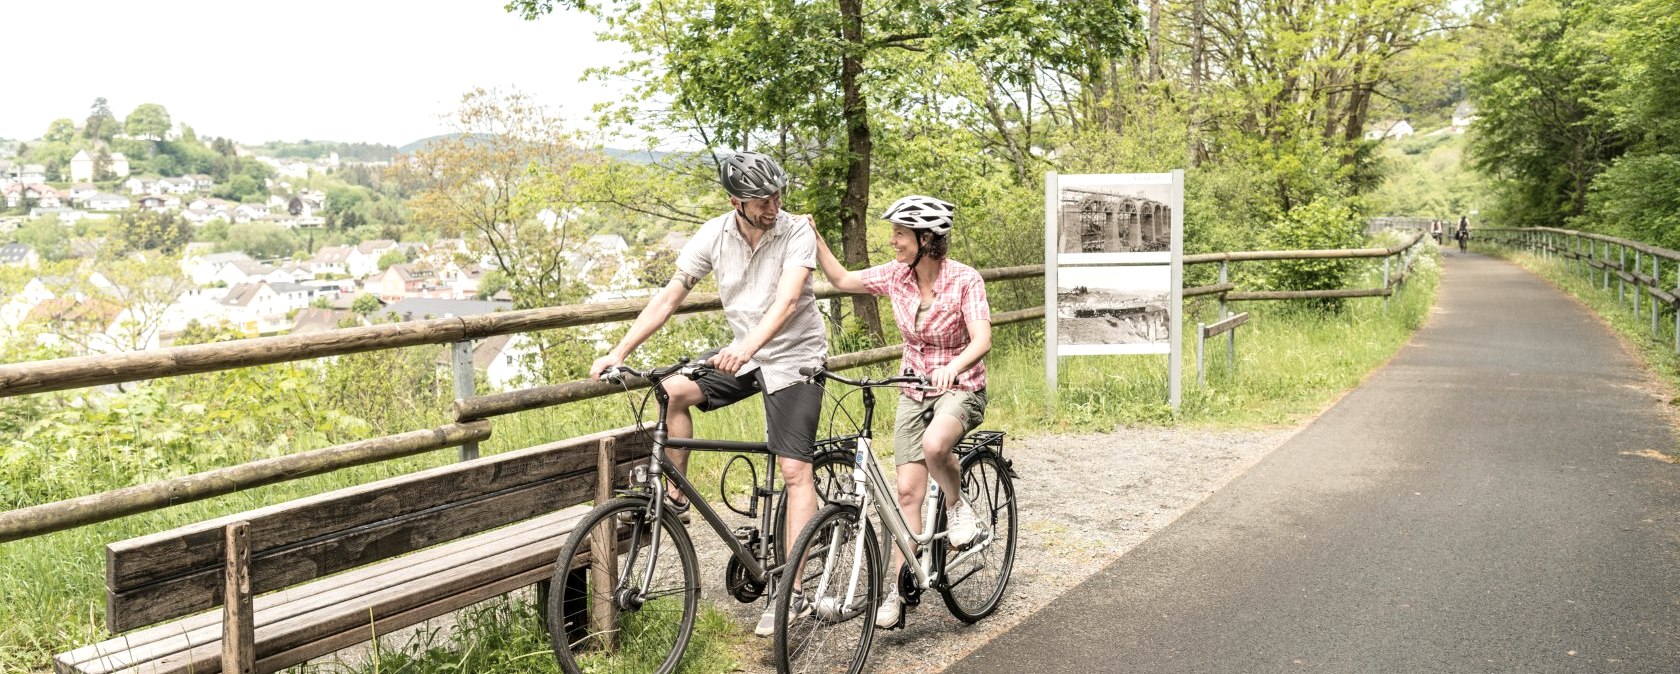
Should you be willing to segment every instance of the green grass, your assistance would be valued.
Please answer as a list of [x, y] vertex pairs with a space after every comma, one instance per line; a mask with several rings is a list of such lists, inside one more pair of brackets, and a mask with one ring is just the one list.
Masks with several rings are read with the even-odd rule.
[[[1043, 356], [1043, 327], [1038, 322], [997, 327], [994, 352], [987, 357], [990, 402], [985, 426], [1019, 436], [1066, 432], [1101, 432], [1132, 425], [1261, 426], [1294, 423], [1315, 413], [1385, 362], [1426, 318], [1438, 277], [1434, 253], [1421, 256], [1409, 282], [1384, 311], [1382, 299], [1352, 299], [1341, 312], [1326, 314], [1279, 302], [1253, 302], [1232, 306], [1253, 316], [1238, 332], [1236, 370], [1225, 371], [1223, 338], [1210, 341], [1207, 388], [1196, 387], [1194, 322], [1215, 320], [1216, 304], [1208, 300], [1187, 302], [1182, 409], [1175, 415], [1167, 404], [1166, 356], [1064, 357], [1057, 406], [1048, 407]], [[52, 654], [107, 637], [103, 628], [104, 546], [109, 543], [215, 517], [452, 462], [457, 450], [449, 449], [419, 457], [354, 468], [26, 540], [0, 544], [0, 672], [45, 670]], [[513, 600], [482, 606], [453, 633], [422, 633], [411, 646], [395, 647], [359, 672], [549, 671], [554, 665], [533, 608]], [[481, 451], [487, 455], [629, 424], [633, 414], [622, 395], [499, 418]], [[688, 671], [727, 671], [741, 628], [708, 605]], [[696, 417], [701, 437], [749, 440], [763, 438], [762, 406], [750, 402]], [[696, 452], [690, 476], [707, 493], [715, 489], [728, 454]], [[402, 430], [442, 424], [440, 410], [420, 409], [390, 422]], [[113, 486], [90, 477], [82, 483], [70, 482], [60, 499], [98, 492]], [[877, 438], [890, 438], [892, 396], [883, 396], [874, 430]], [[844, 414], [831, 426], [827, 414], [819, 434], [852, 432]], [[876, 377], [893, 373], [896, 362], [861, 370]], [[1360, 282], [1365, 288], [1378, 285], [1381, 273], [1371, 273]], [[743, 476], [732, 474], [731, 492], [744, 491]], [[856, 416], [858, 396], [853, 395], [845, 406]], [[96, 444], [82, 450], [97, 453], [108, 447]], [[349, 665], [335, 664], [327, 671], [343, 671]]]
[[[523, 596], [497, 598], [469, 608], [457, 615], [457, 623], [446, 629], [421, 630], [396, 645], [381, 645], [365, 659], [328, 661], [296, 669], [314, 672], [363, 672], [383, 674], [545, 674], [559, 671], [541, 617], [542, 608]], [[687, 674], [733, 671], [739, 667], [734, 647], [751, 637], [724, 612], [703, 604], [697, 617], [694, 636], [678, 671]], [[629, 651], [611, 659], [601, 658], [584, 663], [591, 671], [632, 673], [650, 671], [666, 654]]]

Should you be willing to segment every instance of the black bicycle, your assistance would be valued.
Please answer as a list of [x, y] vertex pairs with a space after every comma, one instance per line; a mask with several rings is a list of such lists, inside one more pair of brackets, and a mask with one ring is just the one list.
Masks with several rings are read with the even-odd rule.
[[[653, 445], [647, 463], [633, 466], [628, 488], [616, 491], [617, 497], [593, 508], [580, 521], [559, 554], [546, 605], [551, 644], [561, 669], [570, 674], [599, 669], [667, 674], [677, 667], [693, 632], [700, 589], [698, 564], [693, 542], [666, 495], [668, 480], [731, 551], [724, 578], [731, 597], [748, 604], [765, 595], [783, 562], [785, 504], [776, 485], [776, 465], [766, 443], [668, 437], [668, 398], [660, 382], [675, 375], [696, 379], [712, 369], [708, 363], [683, 360], [673, 365], [642, 371], [620, 366], [603, 378], [622, 384], [630, 395], [630, 377], [645, 379], [651, 386], [641, 402], [644, 411], [649, 395], [657, 401], [658, 419], [651, 432]], [[667, 448], [742, 452], [728, 462], [719, 483], [728, 509], [758, 521], [758, 526], [729, 527], [685, 476], [673, 469], [662, 449]], [[842, 491], [852, 489], [852, 458], [849, 451], [832, 442], [817, 444], [812, 476], [821, 506]], [[750, 471], [751, 494], [746, 507], [738, 507], [728, 496], [727, 483], [731, 471], [744, 464]], [[762, 483], [751, 454], [765, 459]]]

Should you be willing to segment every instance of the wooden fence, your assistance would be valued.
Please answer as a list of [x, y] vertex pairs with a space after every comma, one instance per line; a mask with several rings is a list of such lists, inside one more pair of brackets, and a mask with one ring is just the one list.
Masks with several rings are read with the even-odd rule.
[[[438, 427], [358, 441], [0, 513], [0, 543], [35, 536], [271, 484], [452, 447], [472, 447], [492, 434], [490, 418], [608, 395], [623, 389], [601, 382], [583, 380], [475, 397], [471, 381], [471, 341], [497, 335], [633, 320], [648, 300], [628, 300], [340, 329], [311, 335], [270, 337], [142, 351], [0, 365], [0, 398], [424, 345], [454, 345], [457, 380], [453, 422]], [[1424, 235], [1420, 233], [1391, 248], [1216, 253], [1186, 256], [1185, 265], [1219, 264], [1219, 283], [1184, 289], [1184, 297], [1216, 295], [1224, 302], [1326, 298], [1389, 297], [1404, 280]], [[1228, 279], [1228, 264], [1244, 260], [1383, 259], [1383, 287], [1300, 291], [1239, 291]], [[901, 344], [830, 357], [830, 368], [845, 369], [898, 359]], [[986, 282], [1042, 279], [1042, 264], [980, 270]], [[694, 294], [679, 307], [678, 314], [717, 311], [722, 305], [716, 294]], [[1044, 319], [1043, 306], [994, 314], [995, 325]], [[818, 284], [817, 297], [824, 299], [846, 295], [825, 284]], [[464, 387], [460, 370], [464, 361], [466, 369]]]
[[[1573, 230], [1542, 228], [1479, 228], [1473, 231], [1477, 240], [1506, 247], [1530, 250], [1547, 259], [1561, 259], [1572, 264], [1581, 275], [1603, 290], [1609, 291], [1611, 279], [1615, 279], [1618, 302], [1629, 302], [1636, 319], [1641, 315], [1642, 296], [1647, 300], [1651, 337], [1658, 340], [1661, 331], [1660, 316], [1664, 310], [1674, 314], [1674, 349], [1680, 353], [1680, 252], [1618, 237]], [[1675, 280], [1666, 287], [1661, 278], [1666, 272]]]

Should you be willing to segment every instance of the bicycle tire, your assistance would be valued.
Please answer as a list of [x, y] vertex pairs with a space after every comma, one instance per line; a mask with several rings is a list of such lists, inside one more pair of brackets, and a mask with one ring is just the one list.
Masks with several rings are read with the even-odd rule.
[[[996, 610], [1007, 588], [1015, 553], [1018, 516], [1012, 481], [1007, 465], [993, 451], [981, 450], [964, 455], [960, 467], [963, 493], [973, 507], [978, 522], [991, 532], [990, 543], [980, 552], [956, 564], [963, 554], [942, 541], [933, 548], [934, 567], [941, 570], [938, 589], [947, 607], [955, 617], [966, 623], [974, 623], [988, 616]], [[946, 514], [941, 507], [936, 516], [936, 525], [939, 531], [946, 527]]]
[[[803, 560], [790, 568], [778, 586], [774, 605], [776, 628], [773, 638], [773, 654], [778, 672], [785, 674], [837, 673], [856, 674], [866, 666], [875, 629], [874, 616], [881, 597], [881, 577], [883, 562], [875, 534], [855, 505], [836, 503], [823, 507], [803, 530], [792, 551], [792, 559]], [[799, 577], [801, 591], [815, 610], [792, 616], [793, 577]], [[861, 561], [855, 587], [851, 581], [854, 557]], [[849, 594], [856, 605], [844, 609]]]
[[[617, 584], [602, 584], [601, 580], [630, 579], [629, 587], [637, 587], [647, 570], [647, 544], [654, 529], [647, 521], [650, 502], [646, 497], [624, 497], [601, 504], [584, 516], [559, 554], [551, 583], [546, 609], [551, 645], [560, 668], [568, 674], [604, 669], [669, 673], [678, 667], [694, 628], [700, 590], [698, 563], [692, 542], [678, 517], [666, 510], [658, 524], [662, 534], [648, 601], [630, 610], [615, 596]], [[591, 567], [594, 542], [609, 536], [617, 537], [619, 551], [610, 567]], [[591, 624], [590, 609], [612, 606], [611, 624]], [[614, 650], [632, 662], [601, 663]], [[617, 648], [633, 641], [631, 648]], [[609, 570], [612, 576], [599, 575]]]

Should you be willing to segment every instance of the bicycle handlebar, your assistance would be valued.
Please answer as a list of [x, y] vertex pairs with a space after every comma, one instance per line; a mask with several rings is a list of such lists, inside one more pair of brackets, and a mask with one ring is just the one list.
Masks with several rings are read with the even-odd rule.
[[621, 364], [603, 374], [602, 379], [617, 382], [621, 382], [627, 376], [644, 378], [655, 384], [671, 376], [680, 374], [694, 380], [714, 369], [710, 362], [703, 360], [691, 362], [686, 358], [682, 358], [675, 364], [661, 368], [652, 368], [640, 371]]
[[852, 379], [837, 374], [822, 367], [801, 367], [798, 371], [800, 375], [804, 376], [813, 380], [828, 379], [847, 385], [863, 388], [892, 386], [904, 384], [910, 384], [923, 391], [932, 391], [933, 389], [926, 377], [919, 375], [904, 375], [879, 379]]

